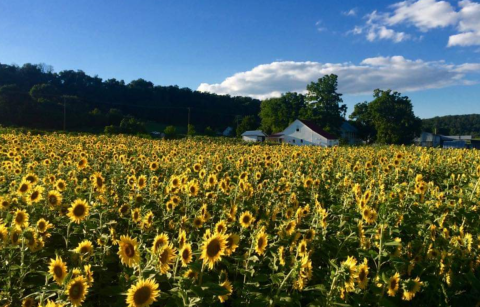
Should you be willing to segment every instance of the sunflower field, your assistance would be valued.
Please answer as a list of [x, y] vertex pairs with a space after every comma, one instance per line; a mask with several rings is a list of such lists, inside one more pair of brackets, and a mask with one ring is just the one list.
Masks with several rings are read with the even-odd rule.
[[14, 133], [0, 134], [0, 306], [286, 306], [478, 306], [480, 301], [480, 152], [472, 150], [448, 150], [393, 146], [327, 148], [244, 144], [219, 139], [197, 138], [173, 141], [161, 141], [122, 136], [72, 136], [57, 134], [38, 136]]

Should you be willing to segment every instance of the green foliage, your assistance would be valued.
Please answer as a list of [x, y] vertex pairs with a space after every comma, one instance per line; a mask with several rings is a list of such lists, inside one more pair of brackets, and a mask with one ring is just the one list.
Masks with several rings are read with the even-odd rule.
[[325, 130], [335, 134], [339, 134], [341, 124], [343, 123], [347, 108], [346, 104], [342, 104], [343, 101], [341, 97], [343, 95], [337, 92], [338, 83], [336, 75], [330, 74], [321, 78], [316, 82], [311, 82], [307, 87], [307, 93], [306, 97], [307, 107], [303, 117], [314, 121], [320, 124]]
[[237, 136], [239, 136], [244, 132], [250, 130], [255, 130], [257, 126], [257, 121], [255, 117], [255, 116], [250, 115], [245, 117], [244, 117], [237, 127], [236, 132]]
[[213, 136], [215, 133], [213, 129], [209, 126], [205, 128], [204, 133], [205, 135], [209, 136]]
[[436, 117], [428, 119], [422, 119], [422, 130], [425, 131], [434, 133], [435, 131], [439, 134], [450, 135], [472, 135], [476, 137], [480, 136], [480, 114], [471, 114], [467, 115], [456, 115], [450, 116]]
[[302, 111], [306, 108], [305, 96], [294, 92], [287, 92], [287, 93], [278, 98], [272, 98], [262, 101], [260, 108], [261, 126], [262, 130], [268, 134], [276, 132], [283, 131], [291, 123], [298, 118], [299, 118]]
[[[209, 126], [216, 129], [222, 129], [235, 123], [235, 115], [243, 116], [257, 114], [260, 110], [260, 101], [246, 97], [233, 97], [199, 92], [176, 86], [156, 86], [151, 82], [142, 79], [134, 80], [127, 84], [122, 80], [111, 79], [103, 80], [97, 76], [90, 76], [82, 71], [67, 70], [55, 73], [51, 67], [44, 65], [27, 64], [20, 66], [0, 64], [0, 95], [0, 124], [11, 126], [20, 126], [35, 129], [63, 129], [64, 101], [66, 106], [67, 131], [87, 131], [96, 132], [103, 131], [105, 126], [111, 125], [118, 126], [123, 117], [128, 114], [140, 120], [178, 126], [183, 125], [187, 116], [187, 108], [191, 107], [191, 121], [197, 128]], [[93, 118], [89, 112], [97, 108], [103, 116]], [[110, 110], [116, 110], [111, 115]]]
[[194, 125], [190, 124], [189, 124], [187, 128], [187, 134], [188, 136], [192, 136], [196, 134], [196, 131]]
[[349, 117], [356, 123], [366, 140], [370, 141], [374, 140], [378, 143], [385, 144], [406, 144], [411, 143], [415, 136], [420, 132], [421, 120], [414, 115], [412, 103], [407, 96], [402, 96], [397, 92], [389, 90], [384, 91], [377, 89], [374, 92], [374, 100], [370, 102], [365, 102], [357, 104], [354, 111]]
[[173, 139], [177, 136], [176, 127], [174, 126], [167, 126], [164, 131], [166, 139]]

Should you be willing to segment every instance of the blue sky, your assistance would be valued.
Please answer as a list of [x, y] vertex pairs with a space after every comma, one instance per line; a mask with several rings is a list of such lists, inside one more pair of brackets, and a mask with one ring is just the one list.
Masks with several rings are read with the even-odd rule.
[[417, 115], [423, 117], [451, 114], [480, 113], [480, 4], [473, 1], [447, 1], [425, 0], [399, 2], [395, 1], [282, 1], [88, 1], [48, 1], [0, 0], [0, 62], [5, 64], [44, 63], [52, 65], [56, 71], [67, 69], [80, 69], [89, 74], [107, 78], [123, 79], [127, 82], [141, 77], [160, 85], [177, 85], [221, 94], [244, 95], [261, 98], [271, 97], [286, 91], [303, 91], [307, 83], [327, 73], [339, 74], [339, 87], [351, 112], [355, 103], [370, 99], [372, 90], [377, 87], [397, 89], [411, 98]]

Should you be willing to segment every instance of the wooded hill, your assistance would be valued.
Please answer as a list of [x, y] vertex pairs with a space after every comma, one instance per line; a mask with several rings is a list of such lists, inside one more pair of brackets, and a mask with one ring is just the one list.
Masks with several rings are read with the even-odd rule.
[[422, 130], [430, 132], [435, 132], [435, 128], [438, 134], [449, 135], [472, 135], [475, 137], [480, 137], [480, 114], [471, 114], [467, 115], [453, 115], [447, 116], [437, 117], [426, 119], [422, 119]]
[[257, 115], [260, 110], [260, 101], [253, 98], [203, 93], [176, 86], [159, 86], [143, 79], [134, 80], [127, 84], [122, 80], [110, 79], [104, 80], [96, 76], [90, 76], [80, 70], [65, 70], [57, 73], [49, 66], [43, 64], [7, 65], [0, 63], [0, 125], [42, 129], [62, 129], [64, 124], [64, 110], [66, 114], [66, 129], [72, 131], [82, 131], [101, 132], [107, 125], [119, 126], [124, 118], [129, 122], [139, 121], [144, 122], [149, 121], [169, 125], [187, 126], [190, 107], [190, 123], [194, 125], [198, 133], [208, 126], [221, 131], [226, 127], [234, 125], [238, 120], [247, 115]]

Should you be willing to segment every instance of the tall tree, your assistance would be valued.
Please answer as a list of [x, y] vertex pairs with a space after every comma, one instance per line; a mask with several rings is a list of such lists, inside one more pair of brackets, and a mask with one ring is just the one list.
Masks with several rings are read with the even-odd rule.
[[317, 82], [311, 82], [307, 87], [306, 100], [308, 104], [303, 114], [303, 117], [314, 121], [326, 130], [335, 134], [339, 134], [341, 125], [342, 125], [348, 107], [343, 103], [342, 94], [337, 92], [338, 82], [338, 75], [330, 74], [319, 78]]
[[299, 117], [301, 112], [305, 107], [305, 96], [294, 92], [288, 92], [277, 98], [272, 98], [262, 101], [260, 108], [261, 126], [262, 130], [268, 133], [276, 132], [284, 130], [289, 124]]
[[240, 136], [243, 132], [256, 129], [257, 125], [257, 121], [255, 117], [256, 116], [250, 115], [244, 117], [237, 127], [236, 132], [237, 136]]
[[420, 133], [421, 121], [414, 113], [411, 101], [407, 96], [401, 96], [401, 94], [395, 91], [387, 90], [385, 91], [377, 89], [374, 92], [374, 100], [368, 103], [364, 102], [356, 105], [354, 113], [350, 117], [360, 124], [369, 125], [374, 127], [376, 132], [376, 142], [386, 144], [407, 144], [412, 142], [416, 134]]

